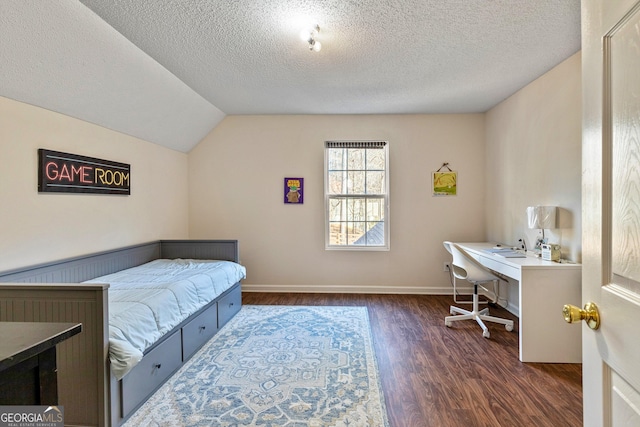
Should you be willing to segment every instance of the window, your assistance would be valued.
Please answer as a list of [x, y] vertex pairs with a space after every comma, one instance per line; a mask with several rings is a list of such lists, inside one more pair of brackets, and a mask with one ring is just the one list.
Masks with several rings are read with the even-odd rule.
[[325, 141], [325, 204], [326, 216], [325, 245], [326, 249], [380, 250], [389, 250], [389, 198], [388, 145], [387, 141]]

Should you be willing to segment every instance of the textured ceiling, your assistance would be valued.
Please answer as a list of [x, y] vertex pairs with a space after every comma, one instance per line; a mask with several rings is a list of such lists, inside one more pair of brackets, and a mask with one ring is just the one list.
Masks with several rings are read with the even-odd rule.
[[[484, 112], [580, 49], [580, 0], [158, 0], [1, 0], [0, 5], [0, 95], [48, 108], [182, 151], [188, 151], [227, 114], [376, 114]], [[310, 52], [298, 35], [305, 25], [320, 24], [321, 52]]]

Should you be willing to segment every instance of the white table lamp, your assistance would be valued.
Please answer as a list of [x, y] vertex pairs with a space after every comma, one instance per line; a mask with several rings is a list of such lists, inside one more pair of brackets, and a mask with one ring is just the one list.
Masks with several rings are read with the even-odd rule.
[[557, 206], [532, 206], [527, 208], [528, 228], [533, 229], [542, 229], [542, 238], [537, 238], [535, 249], [541, 249], [541, 244], [547, 243], [544, 233], [545, 229], [551, 229], [556, 228], [557, 210]]

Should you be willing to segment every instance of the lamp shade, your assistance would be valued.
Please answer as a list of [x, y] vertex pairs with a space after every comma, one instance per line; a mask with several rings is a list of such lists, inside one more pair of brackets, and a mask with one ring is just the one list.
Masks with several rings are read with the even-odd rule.
[[531, 229], [551, 229], [556, 228], [557, 207], [553, 206], [533, 206], [527, 208], [528, 226]]

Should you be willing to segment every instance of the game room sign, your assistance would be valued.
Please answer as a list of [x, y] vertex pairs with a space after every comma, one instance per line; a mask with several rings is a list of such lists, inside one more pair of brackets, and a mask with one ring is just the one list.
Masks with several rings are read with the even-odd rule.
[[86, 193], [101, 194], [119, 194], [130, 195], [130, 165], [122, 163], [43, 149], [38, 149], [38, 192]]

